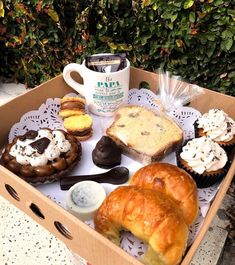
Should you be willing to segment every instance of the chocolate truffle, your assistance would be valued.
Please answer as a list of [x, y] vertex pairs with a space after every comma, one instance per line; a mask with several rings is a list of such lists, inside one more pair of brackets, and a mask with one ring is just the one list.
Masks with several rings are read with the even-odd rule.
[[98, 167], [105, 168], [105, 169], [113, 167], [117, 165], [120, 165], [121, 161], [121, 150], [117, 145], [111, 138], [107, 136], [103, 136], [97, 143], [95, 148], [92, 153], [92, 157], [94, 164], [98, 166]]

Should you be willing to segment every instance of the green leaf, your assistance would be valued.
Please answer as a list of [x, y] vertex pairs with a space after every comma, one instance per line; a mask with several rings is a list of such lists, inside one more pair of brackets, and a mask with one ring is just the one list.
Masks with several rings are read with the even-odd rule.
[[172, 22], [168, 23], [167, 22], [168, 29], [169, 27], [172, 31], [174, 26]]
[[59, 17], [56, 11], [52, 9], [49, 9], [48, 12], [49, 17], [50, 16], [53, 21], [58, 22], [59, 21]]
[[232, 38], [233, 37], [233, 33], [232, 32], [228, 30], [224, 30], [221, 35], [223, 39]]
[[118, 47], [115, 43], [111, 42], [108, 42], [108, 45], [111, 49], [116, 50]]
[[152, 20], [154, 19], [154, 14], [153, 10], [150, 10], [148, 14], [149, 19]]
[[189, 17], [189, 21], [192, 23], [196, 22], [195, 21], [195, 13], [194, 12], [190, 12]]
[[151, 0], [142, 0], [142, 3], [143, 7], [149, 6], [151, 4]]
[[3, 3], [4, 2], [0, 1], [0, 17], [4, 17], [5, 13]]
[[223, 4], [224, 2], [224, 0], [215, 0], [214, 3], [215, 6], [218, 6]]
[[127, 51], [131, 51], [132, 50], [132, 46], [130, 45], [128, 45], [124, 43], [122, 44], [118, 44], [118, 49], [120, 50]]
[[234, 78], [235, 76], [235, 71], [233, 71], [229, 73], [228, 76], [230, 78]]
[[233, 17], [235, 17], [235, 10], [229, 9], [227, 10], [227, 14]]
[[101, 42], [106, 42], [104, 43], [111, 42], [112, 42], [112, 38], [107, 36], [100, 36], [99, 38]]
[[167, 10], [161, 15], [162, 18], [167, 19], [171, 19], [172, 15], [172, 13]]
[[228, 51], [230, 50], [233, 44], [233, 40], [234, 39], [230, 38], [226, 40], [225, 46]]
[[182, 64], [187, 65], [187, 57], [182, 57], [180, 61]]
[[102, 24], [98, 23], [96, 27], [98, 28], [96, 29], [102, 29], [103, 28]]
[[176, 43], [177, 47], [181, 48], [183, 45], [183, 41], [180, 39], [176, 39]]
[[172, 15], [171, 18], [171, 22], [173, 22], [177, 19], [178, 15], [178, 13], [176, 13]]
[[183, 9], [187, 9], [193, 6], [194, 2], [194, 0], [186, 0], [184, 3], [183, 7], [185, 8]]
[[182, 3], [182, 1], [181, 0], [179, 1], [173, 1], [173, 3], [172, 4], [177, 7], [181, 7]]
[[207, 39], [206, 35], [200, 35], [200, 40], [202, 45], [205, 45], [207, 43]]
[[207, 33], [206, 35], [208, 40], [211, 41], [215, 41], [216, 37], [216, 35], [212, 33]]
[[156, 3], [154, 4], [153, 4], [152, 8], [155, 12], [157, 10], [158, 6]]
[[214, 42], [212, 42], [206, 50], [207, 56], [210, 58], [213, 54], [215, 50], [216, 46], [216, 43]]
[[215, 13], [214, 15], [213, 13], [213, 18], [217, 20], [218, 19], [222, 16], [221, 15], [217, 13]]

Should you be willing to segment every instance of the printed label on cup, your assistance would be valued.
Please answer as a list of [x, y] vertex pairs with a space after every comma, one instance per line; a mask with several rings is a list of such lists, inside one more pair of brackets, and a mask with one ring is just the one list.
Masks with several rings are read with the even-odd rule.
[[123, 88], [119, 81], [114, 81], [110, 78], [106, 77], [106, 82], [98, 81], [94, 89], [93, 98], [95, 104], [100, 107], [96, 111], [103, 113], [107, 113], [115, 111], [118, 106], [122, 103], [124, 96]]
[[[64, 68], [63, 75], [65, 82], [73, 88], [79, 93], [85, 97], [88, 108], [92, 113], [102, 116], [112, 116], [118, 107], [123, 104], [127, 104], [129, 86], [130, 70], [130, 63], [126, 58], [125, 61], [124, 68], [120, 70], [113, 72], [100, 72], [94, 71], [88, 68], [85, 60], [81, 65], [79, 64], [71, 63]], [[70, 74], [75, 71], [79, 73], [83, 79], [84, 85], [80, 84], [74, 80], [72, 78]], [[107, 60], [105, 66], [107, 69]]]

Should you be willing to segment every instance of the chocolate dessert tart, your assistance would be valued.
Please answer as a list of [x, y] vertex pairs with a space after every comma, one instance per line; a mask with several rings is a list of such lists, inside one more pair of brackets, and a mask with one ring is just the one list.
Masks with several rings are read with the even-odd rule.
[[37, 131], [31, 130], [21, 136], [18, 136], [14, 138], [13, 142], [7, 145], [4, 150], [1, 159], [1, 164], [24, 180], [30, 183], [39, 183], [52, 182], [57, 180], [68, 171], [74, 167], [78, 162], [80, 160], [82, 151], [80, 142], [78, 142], [76, 138], [62, 130], [53, 130], [46, 128]]

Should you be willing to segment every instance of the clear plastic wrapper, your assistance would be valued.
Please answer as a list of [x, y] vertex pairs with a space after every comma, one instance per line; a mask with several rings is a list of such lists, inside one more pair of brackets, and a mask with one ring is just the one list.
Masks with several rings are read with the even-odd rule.
[[159, 81], [158, 85], [159, 89], [158, 94], [158, 99], [154, 100], [161, 106], [161, 111], [164, 112], [169, 113], [171, 110], [176, 109], [181, 106], [183, 106], [189, 103], [196, 98], [204, 93], [202, 88], [194, 84], [190, 84], [183, 81], [181, 77], [172, 75], [169, 71], [165, 72], [164, 71], [160, 69], [159, 72]]

